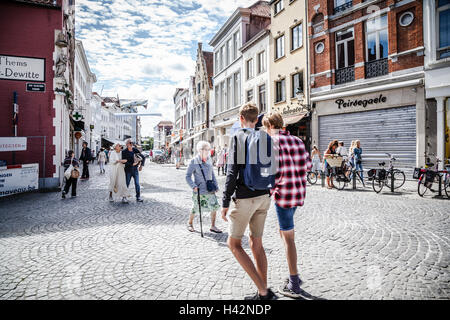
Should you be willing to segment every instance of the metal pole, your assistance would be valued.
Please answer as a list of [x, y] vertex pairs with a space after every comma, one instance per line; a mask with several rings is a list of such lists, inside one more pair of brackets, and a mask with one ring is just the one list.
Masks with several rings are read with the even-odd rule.
[[356, 190], [356, 177], [357, 171], [355, 168], [353, 171], [352, 180], [353, 184], [352, 189], [355, 190]]
[[[14, 137], [17, 137], [17, 120], [18, 112], [16, 112], [17, 98], [17, 93], [15, 90], [13, 93], [13, 133]], [[16, 154], [14, 150], [12, 153], [12, 160], [13, 164], [16, 164], [16, 158], [15, 156]]]
[[394, 190], [394, 172], [395, 171], [391, 170], [391, 191], [393, 194]]
[[322, 188], [325, 187], [325, 176], [324, 171], [321, 171], [321, 186]]
[[438, 177], [439, 177], [438, 179], [439, 181], [438, 194], [441, 198], [442, 194], [442, 175], [439, 174]]

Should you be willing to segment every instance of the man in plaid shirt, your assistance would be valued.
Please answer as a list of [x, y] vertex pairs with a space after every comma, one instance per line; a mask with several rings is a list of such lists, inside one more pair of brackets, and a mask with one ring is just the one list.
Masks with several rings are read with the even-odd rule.
[[294, 237], [294, 214], [297, 208], [303, 206], [306, 193], [306, 179], [307, 173], [311, 168], [311, 162], [309, 154], [306, 150], [303, 141], [297, 137], [290, 135], [288, 131], [282, 130], [283, 126], [283, 118], [279, 113], [273, 112], [264, 117], [263, 124], [273, 141], [274, 147], [277, 151], [277, 157], [279, 164], [279, 168], [276, 177], [275, 186], [271, 192], [274, 196], [276, 210], [280, 227], [280, 232], [285, 244], [290, 275], [283, 285], [280, 287], [279, 292], [284, 295], [294, 298], [299, 298], [308, 299], [308, 295], [300, 288], [301, 281], [298, 275], [297, 262], [297, 255]]

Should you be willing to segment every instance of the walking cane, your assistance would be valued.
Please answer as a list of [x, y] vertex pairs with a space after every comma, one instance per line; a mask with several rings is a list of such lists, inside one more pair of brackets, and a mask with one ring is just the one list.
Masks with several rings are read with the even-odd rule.
[[197, 194], [199, 210], [200, 220], [201, 237], [203, 238], [204, 237], [202, 229], [202, 219], [201, 206], [200, 195], [200, 191], [198, 187], [198, 194]]

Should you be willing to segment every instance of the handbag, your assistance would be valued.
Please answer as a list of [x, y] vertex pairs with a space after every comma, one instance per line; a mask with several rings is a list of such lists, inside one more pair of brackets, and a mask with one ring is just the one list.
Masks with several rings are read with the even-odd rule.
[[203, 171], [201, 164], [199, 164], [199, 166], [201, 170], [203, 177], [206, 182], [206, 187], [208, 192], [214, 192], [218, 190], [218, 188], [214, 182], [213, 180], [207, 180]]
[[68, 168], [65, 170], [64, 175], [67, 180], [71, 178], [72, 176], [72, 172], [74, 169], [73, 165], [72, 162], [73, 164], [73, 159], [72, 159], [70, 164]]

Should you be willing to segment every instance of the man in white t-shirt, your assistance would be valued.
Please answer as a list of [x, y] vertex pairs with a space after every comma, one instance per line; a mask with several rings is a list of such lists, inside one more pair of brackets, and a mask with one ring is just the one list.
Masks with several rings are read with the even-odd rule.
[[336, 154], [337, 154], [344, 157], [348, 157], [348, 154], [346, 148], [344, 148], [344, 143], [343, 141], [339, 141], [338, 148], [336, 150]]

